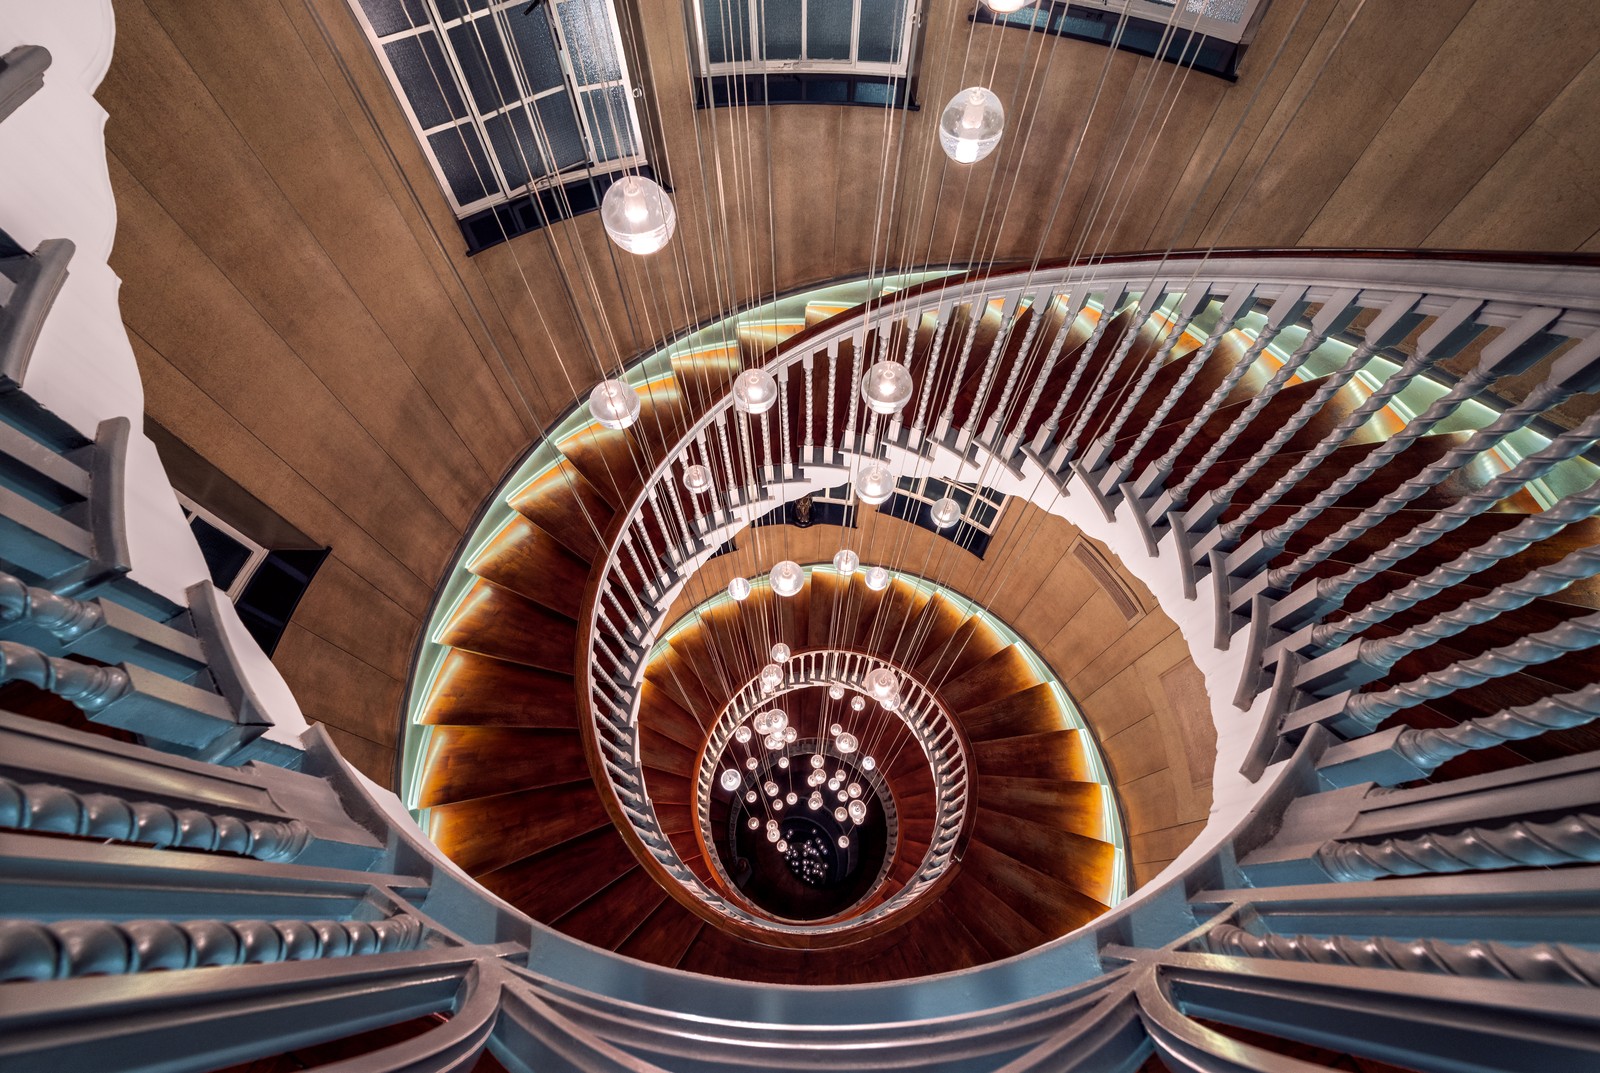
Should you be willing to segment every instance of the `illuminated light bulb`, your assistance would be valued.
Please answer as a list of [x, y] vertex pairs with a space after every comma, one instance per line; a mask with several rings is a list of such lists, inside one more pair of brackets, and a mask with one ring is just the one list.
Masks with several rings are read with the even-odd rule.
[[[760, 678], [763, 684], [773, 688], [782, 682], [783, 674], [782, 668], [777, 663], [769, 663], [763, 667], [760, 673]], [[781, 729], [783, 724], [779, 723], [776, 729]]]
[[887, 697], [879, 698], [878, 703], [883, 710], [890, 712], [895, 712], [900, 708], [902, 701], [899, 693], [894, 693]]
[[842, 699], [845, 693], [845, 689], [843, 685], [836, 683], [829, 685], [827, 692], [830, 698], [834, 700]]
[[792, 806], [796, 804], [798, 800], [797, 794], [791, 791], [785, 795], [784, 799], [787, 804]]
[[935, 527], [941, 530], [947, 529], [955, 525], [961, 519], [962, 513], [961, 508], [953, 498], [945, 497], [936, 501], [930, 509], [930, 518]]
[[909, 402], [913, 389], [913, 380], [909, 371], [904, 365], [891, 361], [880, 361], [869, 368], [863, 377], [860, 388], [861, 394], [868, 407], [875, 413], [887, 415], [898, 413]]
[[825, 758], [819, 754], [813, 754], [810, 759], [810, 766], [815, 769], [821, 769], [825, 764]]
[[886, 697], [896, 692], [899, 683], [898, 676], [892, 668], [887, 666], [880, 666], [870, 671], [865, 675], [863, 683], [869, 693], [878, 698]]
[[867, 813], [867, 808], [865, 802], [860, 800], [852, 800], [846, 809], [851, 820], [857, 824], [861, 824], [865, 820]]
[[787, 841], [780, 838], [775, 844], [776, 850], [780, 853], [787, 853], [789, 847]]
[[776, 827], [769, 827], [766, 832], [767, 840], [772, 843], [777, 843], [780, 839], [780, 835]]
[[676, 212], [670, 197], [655, 181], [643, 176], [629, 175], [616, 182], [606, 191], [601, 204], [601, 222], [608, 235], [619, 247], [634, 254], [645, 255], [659, 251], [667, 244], [676, 228]]
[[854, 799], [862, 797], [862, 788], [860, 784], [856, 782], [850, 782], [846, 789], [849, 797]]
[[766, 749], [770, 751], [776, 751], [782, 749], [785, 743], [781, 732], [777, 732], [769, 735], [763, 740], [763, 744]]
[[776, 381], [770, 373], [762, 369], [751, 369], [740, 373], [733, 379], [732, 398], [734, 407], [741, 412], [758, 416], [770, 409], [777, 402], [778, 393]]
[[709, 490], [712, 483], [712, 477], [710, 469], [703, 465], [695, 464], [685, 467], [683, 474], [683, 484], [688, 491], [695, 494], [700, 494]]
[[854, 753], [859, 746], [859, 741], [853, 734], [846, 732], [839, 735], [836, 741], [836, 746], [842, 754], [847, 755]]
[[850, 843], [849, 837], [845, 835], [840, 835], [837, 841], [840, 848], [848, 848]]
[[781, 799], [775, 799], [770, 803], [774, 812], [781, 812], [784, 808], [784, 801]]
[[876, 766], [876, 761], [872, 756], [868, 755], [862, 757], [859, 763], [862, 769], [868, 771], [874, 770]]
[[939, 135], [942, 149], [955, 163], [972, 164], [988, 156], [998, 145], [1004, 129], [1005, 118], [1003, 104], [993, 92], [983, 87], [970, 87], [957, 93], [947, 105], [939, 119]]
[[773, 729], [772, 720], [774, 713], [770, 711], [763, 711], [757, 713], [752, 720], [754, 731], [764, 736], [770, 734]]
[[730, 792], [736, 790], [742, 781], [742, 777], [737, 769], [730, 769], [723, 770], [720, 777], [720, 782], [723, 789]]
[[760, 827], [760, 820], [753, 816], [747, 820], [747, 825], [750, 830], [758, 830]]
[[864, 503], [870, 505], [879, 505], [888, 500], [895, 490], [895, 478], [886, 465], [880, 462], [872, 462], [861, 468], [855, 481], [857, 497]]
[[[836, 722], [830, 725], [829, 730], [830, 736], [837, 737], [842, 731], [842, 726]], [[856, 710], [860, 710], [858, 707]]]
[[598, 383], [591, 392], [588, 405], [592, 418], [605, 428], [616, 430], [626, 429], [637, 421], [641, 411], [642, 403], [636, 390], [621, 379], [606, 379]]
[[814, 791], [809, 795], [807, 800], [808, 808], [814, 811], [818, 810], [822, 807], [823, 801], [820, 792]]
[[867, 587], [874, 591], [881, 591], [887, 587], [890, 579], [889, 571], [884, 566], [874, 566], [867, 571], [864, 579]]
[[790, 766], [789, 758], [786, 756], [779, 758], [778, 764], [778, 768], [787, 770]]
[[837, 822], [844, 822], [848, 816], [847, 808], [839, 807], [834, 810], [834, 816]]
[[807, 778], [807, 782], [808, 786], [814, 787], [822, 784], [826, 779], [825, 773], [818, 771], [813, 771]]
[[848, 793], [843, 790], [839, 790], [836, 795], [838, 801], [842, 804], [848, 802], [850, 799]]
[[727, 589], [728, 594], [734, 601], [744, 601], [751, 594], [751, 585], [748, 579], [741, 577], [736, 577], [729, 581]]
[[770, 657], [773, 662], [779, 664], [785, 663], [791, 657], [791, 649], [787, 644], [780, 642], [773, 645], [770, 651]]
[[1034, 2], [1034, 0], [984, 0], [985, 5], [998, 14], [1009, 14], [1018, 11]]
[[858, 712], [864, 710], [866, 703], [865, 698], [860, 695], [851, 697], [850, 704], [851, 709]]
[[837, 792], [842, 784], [842, 780], [837, 777], [828, 779], [827, 784], [828, 790], [831, 792]]
[[775, 782], [769, 780], [763, 784], [763, 791], [770, 797], [774, 797], [778, 794], [779, 788]]
[[755, 803], [759, 797], [755, 790], [746, 791], [745, 797], [746, 803]]
[[756, 770], [759, 765], [759, 760], [753, 756], [747, 759], [746, 764], [747, 769], [752, 771]]
[[785, 560], [774, 565], [769, 574], [769, 579], [773, 590], [778, 596], [791, 597], [799, 592], [804, 582], [805, 576], [803, 571], [795, 561]]
[[853, 574], [858, 567], [860, 561], [857, 553], [849, 549], [840, 549], [833, 558], [833, 564], [836, 570], [840, 575], [847, 576]]
[[781, 735], [785, 744], [792, 744], [797, 740], [798, 734], [797, 727], [789, 726], [782, 731]]
[[834, 781], [838, 783], [841, 787], [846, 782], [848, 777], [846, 773], [842, 768], [834, 773]]
[[734, 735], [735, 739], [741, 744], [746, 744], [751, 740], [752, 734], [751, 728], [747, 726], [742, 725], [735, 729]]
[[782, 733], [788, 725], [787, 715], [781, 710], [774, 709], [770, 711], [769, 729], [769, 733], [774, 734]]
[[769, 830], [775, 831], [779, 828], [776, 820], [768, 819], [765, 826]]

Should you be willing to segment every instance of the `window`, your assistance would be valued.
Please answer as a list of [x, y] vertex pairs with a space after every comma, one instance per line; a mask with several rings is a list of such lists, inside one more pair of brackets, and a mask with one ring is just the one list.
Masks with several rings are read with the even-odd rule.
[[916, 0], [687, 0], [694, 4], [701, 32], [697, 43], [702, 73], [713, 76], [742, 75], [764, 72], [808, 72], [905, 77], [909, 74], [913, 22], [917, 9]]
[[[643, 162], [639, 123], [612, 0], [351, 0], [458, 217], [480, 217], [504, 227], [506, 218], [493, 215], [497, 206], [575, 182], [589, 189], [591, 175], [638, 168]], [[590, 188], [583, 209], [597, 201]], [[567, 206], [561, 217], [580, 211]]]
[[268, 550], [185, 495], [177, 493], [186, 520], [200, 548], [216, 587], [237, 601], [268, 554]]

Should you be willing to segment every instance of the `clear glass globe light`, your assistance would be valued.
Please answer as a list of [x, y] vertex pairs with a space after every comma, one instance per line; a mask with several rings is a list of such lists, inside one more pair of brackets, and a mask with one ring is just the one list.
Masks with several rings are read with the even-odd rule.
[[1018, 11], [1034, 2], [1034, 0], [984, 0], [985, 5], [998, 14], [1009, 14]]
[[878, 698], [879, 705], [884, 710], [890, 712], [898, 711], [902, 702], [900, 695], [897, 692], [887, 697]]
[[[760, 673], [760, 678], [763, 684], [775, 687], [782, 681], [783, 675], [781, 667], [775, 663], [769, 663], [763, 667]], [[781, 729], [785, 722], [780, 722], [772, 729]]]
[[735, 729], [734, 735], [735, 739], [742, 744], [748, 743], [752, 737], [752, 729], [748, 726], [742, 725]]
[[843, 807], [839, 807], [834, 810], [834, 814], [836, 821], [843, 823], [848, 815], [847, 809]]
[[709, 490], [712, 484], [712, 476], [709, 468], [700, 464], [693, 464], [685, 468], [683, 474], [683, 484], [688, 491], [695, 494], [701, 494]]
[[859, 765], [863, 770], [870, 771], [876, 767], [876, 761], [872, 756], [866, 755], [861, 758]]
[[746, 759], [746, 768], [753, 771], [759, 766], [759, 762], [757, 758], [753, 756]]
[[865, 820], [867, 812], [866, 804], [860, 800], [852, 800], [847, 807], [847, 812], [851, 820], [857, 824], [861, 824]]
[[787, 841], [780, 838], [775, 844], [775, 849], [780, 853], [787, 853], [789, 847]]
[[789, 759], [787, 756], [779, 757], [778, 766], [781, 769], [788, 769], [790, 765]]
[[787, 644], [780, 642], [773, 645], [770, 651], [770, 657], [773, 662], [781, 664], [787, 661], [791, 655], [791, 649]]
[[856, 494], [863, 503], [870, 505], [879, 505], [886, 501], [895, 491], [895, 478], [886, 465], [880, 462], [872, 462], [862, 468], [856, 478]]
[[810, 764], [815, 769], [821, 769], [825, 764], [825, 759], [819, 754], [813, 754], [810, 759]]
[[772, 843], [777, 843], [780, 839], [779, 831], [774, 827], [769, 827], [766, 832], [767, 840]]
[[854, 753], [859, 746], [859, 740], [852, 734], [847, 732], [839, 735], [836, 741], [836, 745], [841, 754], [848, 755]]
[[723, 790], [731, 792], [736, 790], [742, 781], [742, 777], [737, 769], [725, 769], [721, 774], [720, 780]]
[[772, 375], [763, 369], [750, 369], [739, 373], [734, 379], [732, 390], [733, 403], [736, 409], [746, 414], [759, 415], [770, 409], [777, 400], [778, 394], [776, 381]]
[[962, 513], [960, 506], [953, 498], [945, 497], [936, 501], [930, 508], [930, 517], [935, 527], [941, 530], [951, 528], [961, 519]]
[[676, 226], [676, 211], [669, 195], [655, 181], [643, 176], [629, 175], [614, 183], [602, 198], [601, 221], [609, 237], [622, 249], [638, 255], [652, 254], [663, 248], [671, 238]]
[[860, 388], [862, 396], [868, 407], [875, 413], [887, 415], [898, 413], [909, 402], [913, 389], [913, 380], [909, 371], [904, 365], [891, 361], [880, 361], [869, 368], [863, 377]]
[[748, 579], [741, 577], [735, 577], [728, 582], [727, 593], [734, 601], [742, 601], [749, 597], [751, 590], [751, 585]]
[[868, 672], [865, 676], [863, 682], [869, 692], [875, 697], [882, 698], [892, 694], [898, 689], [899, 677], [891, 667], [885, 666], [880, 666]]
[[827, 691], [830, 698], [834, 700], [842, 699], [845, 693], [845, 687], [837, 682], [829, 686]]
[[850, 705], [851, 709], [858, 712], [864, 710], [866, 703], [865, 698], [859, 695], [851, 697]]
[[864, 579], [867, 587], [874, 591], [881, 591], [888, 586], [890, 578], [889, 572], [882, 566], [874, 566], [867, 571]]
[[779, 788], [775, 782], [768, 780], [763, 786], [763, 791], [770, 797], [776, 797], [778, 793]]
[[621, 379], [606, 379], [598, 383], [591, 391], [588, 404], [592, 418], [605, 428], [616, 430], [626, 429], [637, 421], [641, 411], [641, 401], [636, 390]]
[[1003, 106], [998, 97], [987, 88], [974, 86], [964, 89], [954, 96], [943, 111], [939, 123], [939, 135], [942, 148], [953, 161], [963, 164], [974, 163], [989, 155], [997, 146], [1003, 133], [1005, 119]]
[[760, 827], [760, 821], [757, 817], [751, 816], [747, 821], [747, 825], [750, 830], [758, 830]]
[[[829, 732], [831, 736], [836, 737], [842, 732], [842, 726], [838, 723], [834, 723], [830, 725]], [[861, 708], [855, 706], [852, 701], [852, 707], [859, 711]], [[861, 707], [864, 707], [864, 701], [863, 703]]]
[[822, 806], [823, 802], [820, 792], [813, 790], [807, 800], [808, 808], [813, 811], [819, 810]]
[[850, 844], [850, 840], [848, 836], [844, 835], [840, 835], [837, 841], [840, 848], [848, 848]]
[[756, 790], [750, 790], [746, 792], [745, 797], [746, 802], [754, 804], [757, 801], [758, 797]]
[[797, 794], [791, 791], [785, 795], [785, 801], [788, 805], [792, 806], [796, 804], [798, 800]]
[[791, 597], [799, 592], [804, 582], [804, 572], [795, 561], [783, 560], [774, 565], [769, 574], [769, 579], [773, 590], [778, 596]]
[[846, 788], [848, 796], [853, 799], [861, 797], [863, 792], [861, 785], [856, 782], [850, 782]]
[[849, 576], [858, 568], [860, 560], [857, 553], [849, 549], [840, 549], [833, 558], [833, 564], [836, 570], [840, 575]]
[[782, 799], [775, 799], [771, 802], [772, 810], [775, 812], [781, 812], [785, 807]]

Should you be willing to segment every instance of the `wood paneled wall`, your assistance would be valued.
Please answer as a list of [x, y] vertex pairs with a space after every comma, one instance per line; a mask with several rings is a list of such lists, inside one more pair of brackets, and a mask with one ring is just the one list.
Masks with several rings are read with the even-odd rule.
[[[430, 597], [474, 511], [540, 426], [597, 378], [579, 321], [608, 328], [622, 354], [739, 298], [866, 271], [888, 259], [1031, 255], [1042, 236], [1108, 52], [1101, 47], [983, 26], [971, 31], [960, 4], [933, 0], [923, 58], [923, 111], [903, 114], [853, 107], [788, 106], [762, 110], [736, 126], [731, 111], [701, 112], [697, 155], [678, 0], [647, 0], [639, 14], [660, 121], [657, 157], [677, 189], [680, 231], [669, 255], [625, 264], [618, 282], [594, 215], [471, 257], [345, 0], [262, 0], [246, 4], [116, 0], [117, 53], [98, 96], [108, 111], [107, 152], [121, 223], [111, 263], [124, 281], [123, 309], [156, 419], [333, 554], [303, 601], [275, 658], [309, 715], [326, 723], [349, 757], [381, 782], [390, 782], [406, 664]], [[1236, 84], [1190, 76], [1164, 125], [1132, 109], [1154, 65], [1119, 52], [1044, 247], [1047, 254], [1202, 245], [1338, 245], [1600, 250], [1600, 25], [1588, 0], [1434, 0], [1426, 4], [1274, 0]], [[1035, 72], [1040, 114], [1012, 105], [1009, 137], [991, 163], [958, 175], [927, 148], [940, 103], [992, 65], [1003, 97]], [[728, 181], [733, 273], [719, 292], [709, 268], [730, 235], [713, 233], [705, 196], [717, 158]], [[576, 287], [570, 304], [557, 274], [594, 267], [594, 293]], [[1014, 197], [981, 207], [993, 172], [1016, 180]], [[1116, 161], [1127, 130], [1162, 130], [1147, 153], [1138, 134]], [[655, 295], [624, 317], [623, 291]], [[1166, 638], [1149, 636], [1144, 656], [1154, 660]], [[879, 199], [876, 177], [887, 174], [894, 195]]]

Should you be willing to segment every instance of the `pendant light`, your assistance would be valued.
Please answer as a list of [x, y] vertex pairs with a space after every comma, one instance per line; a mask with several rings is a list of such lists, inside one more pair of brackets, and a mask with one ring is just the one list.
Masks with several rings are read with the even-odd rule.
[[870, 505], [881, 505], [893, 494], [896, 482], [885, 463], [874, 461], [861, 468], [856, 480], [856, 495], [864, 503]]
[[859, 555], [851, 549], [842, 549], [835, 554], [832, 561], [835, 569], [841, 576], [849, 576], [859, 567]]
[[785, 560], [774, 565], [769, 574], [770, 583], [775, 594], [784, 597], [792, 597], [800, 591], [804, 581], [804, 572], [795, 561]]
[[733, 406], [741, 412], [752, 415], [759, 415], [770, 409], [776, 403], [778, 394], [776, 382], [773, 376], [764, 369], [750, 369], [740, 373], [735, 377], [732, 389]]
[[730, 580], [727, 589], [728, 594], [734, 601], [744, 601], [751, 593], [751, 585], [748, 579], [741, 577], [736, 577]]
[[696, 494], [702, 494], [710, 489], [712, 482], [711, 470], [706, 466], [699, 464], [691, 464], [684, 469], [682, 481], [685, 487], [689, 492]]
[[994, 12], [998, 14], [1009, 14], [1018, 11], [1034, 2], [1034, 0], [983, 0], [984, 4]]
[[601, 220], [604, 228], [614, 243], [626, 251], [640, 255], [652, 254], [663, 248], [671, 238], [676, 226], [676, 211], [669, 196], [655, 181], [641, 175], [629, 175], [612, 184], [603, 197], [601, 208]]
[[889, 571], [882, 566], [874, 566], [867, 571], [864, 579], [867, 587], [873, 591], [881, 591], [887, 587], [890, 579]]
[[598, 383], [590, 393], [588, 405], [592, 418], [603, 427], [614, 430], [626, 429], [639, 419], [642, 404], [637, 392], [632, 386], [620, 379], [606, 379]]
[[787, 644], [780, 642], [773, 645], [770, 651], [770, 657], [773, 662], [779, 664], [785, 663], [791, 657], [791, 649]]
[[953, 161], [963, 164], [976, 163], [990, 154], [999, 143], [1004, 127], [1004, 109], [998, 97], [987, 88], [974, 86], [962, 90], [951, 99], [940, 117], [939, 134], [942, 148]]
[[911, 397], [913, 386], [912, 377], [905, 365], [891, 361], [880, 361], [869, 368], [862, 379], [860, 388], [863, 399], [873, 412], [885, 415], [892, 415], [903, 409]]
[[952, 527], [961, 519], [961, 508], [953, 498], [943, 497], [932, 504], [930, 511], [930, 518], [936, 528], [942, 530]]

